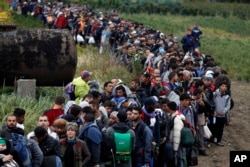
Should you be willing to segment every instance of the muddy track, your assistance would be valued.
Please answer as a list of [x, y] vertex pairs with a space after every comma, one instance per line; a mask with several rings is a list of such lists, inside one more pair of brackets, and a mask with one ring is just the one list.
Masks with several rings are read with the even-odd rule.
[[230, 151], [250, 151], [250, 84], [237, 81], [232, 81], [232, 96], [234, 100], [235, 104], [234, 108], [231, 111], [231, 120], [229, 126], [225, 126], [224, 133], [222, 141], [225, 145], [224, 147], [218, 146], [210, 142], [211, 147], [206, 149], [209, 156], [198, 156], [199, 162], [199, 167], [230, 167]]

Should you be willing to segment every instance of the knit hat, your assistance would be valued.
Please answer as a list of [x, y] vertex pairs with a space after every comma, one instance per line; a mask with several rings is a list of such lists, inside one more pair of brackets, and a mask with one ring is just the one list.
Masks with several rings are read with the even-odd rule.
[[0, 144], [2, 145], [6, 145], [6, 140], [1, 138], [0, 139]]
[[123, 111], [119, 111], [121, 112], [118, 112], [117, 117], [119, 120], [119, 122], [126, 122], [127, 118], [127, 113]]
[[86, 78], [91, 76], [92, 74], [92, 72], [87, 71], [83, 71], [81, 72], [82, 78]]
[[76, 123], [72, 122], [68, 122], [66, 125], [65, 129], [67, 130], [67, 131], [71, 129], [72, 130], [78, 131], [78, 125]]
[[167, 103], [167, 105], [170, 109], [174, 111], [177, 110], [177, 104], [175, 102], [171, 101]]

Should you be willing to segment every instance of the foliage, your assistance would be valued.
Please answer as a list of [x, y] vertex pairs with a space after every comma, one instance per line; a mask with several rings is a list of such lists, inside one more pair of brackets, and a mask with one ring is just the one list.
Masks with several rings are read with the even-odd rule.
[[40, 21], [37, 17], [31, 16], [26, 16], [20, 15], [13, 13], [12, 17], [16, 24], [17, 24], [18, 28], [43, 28], [44, 26], [41, 20]]

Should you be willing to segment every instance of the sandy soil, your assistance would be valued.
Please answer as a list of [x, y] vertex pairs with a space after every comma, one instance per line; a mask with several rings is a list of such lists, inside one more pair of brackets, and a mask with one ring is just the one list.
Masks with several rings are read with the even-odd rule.
[[211, 147], [206, 149], [209, 156], [198, 156], [199, 163], [199, 167], [230, 167], [230, 151], [250, 151], [250, 101], [249, 103], [250, 97], [250, 83], [244, 83], [237, 81], [232, 81], [232, 96], [234, 100], [235, 104], [234, 108], [230, 111], [231, 113], [231, 118], [230, 125], [225, 126], [224, 133], [222, 141], [225, 145], [224, 147], [218, 146], [210, 142]]

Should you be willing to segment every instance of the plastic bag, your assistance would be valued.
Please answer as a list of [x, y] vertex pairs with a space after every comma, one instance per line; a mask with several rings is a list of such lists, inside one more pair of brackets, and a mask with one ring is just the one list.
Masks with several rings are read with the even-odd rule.
[[203, 127], [204, 131], [204, 137], [208, 139], [210, 139], [212, 135], [212, 134], [207, 125], [206, 123]]
[[88, 43], [91, 44], [95, 44], [95, 40], [93, 36], [90, 36]]

